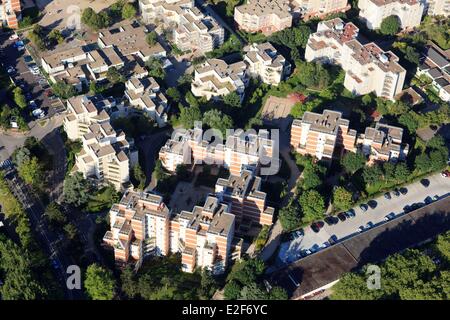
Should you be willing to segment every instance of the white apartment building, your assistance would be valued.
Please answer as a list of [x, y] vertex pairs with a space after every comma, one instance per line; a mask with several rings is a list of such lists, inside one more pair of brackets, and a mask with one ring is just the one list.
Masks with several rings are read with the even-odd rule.
[[160, 128], [161, 127], [165, 126], [167, 122], [167, 114], [166, 112], [168, 107], [167, 100], [156, 80], [152, 77], [142, 78], [131, 77], [126, 83], [126, 88], [125, 95], [128, 99], [130, 106], [146, 114], [156, 122]]
[[446, 17], [450, 16], [450, 0], [425, 0], [425, 9], [427, 13], [427, 15], [434, 16], [442, 16]]
[[317, 32], [310, 35], [305, 52], [305, 59], [308, 61], [315, 61], [340, 65], [346, 73], [345, 75], [344, 86], [354, 94], [361, 95], [367, 94], [373, 92], [379, 97], [393, 100], [396, 95], [402, 91], [406, 73], [406, 70], [398, 63], [399, 58], [390, 51], [385, 52], [374, 43], [362, 44], [357, 39], [359, 29], [352, 23], [345, 24], [340, 18], [319, 22]]
[[101, 182], [110, 183], [118, 190], [123, 189], [124, 185], [129, 182], [129, 170], [137, 161], [137, 151], [134, 150], [127, 141], [123, 132], [116, 132], [110, 124], [110, 118], [107, 110], [115, 106], [115, 101], [98, 96], [90, 97], [84, 96], [79, 96], [68, 99], [67, 104], [67, 108], [68, 112], [63, 124], [69, 139], [74, 140], [80, 139], [83, 146], [81, 152], [76, 155], [76, 160], [72, 172], [81, 172], [85, 178], [95, 178]]
[[397, 16], [400, 22], [401, 29], [406, 29], [418, 27], [420, 24], [424, 10], [424, 3], [418, 0], [359, 0], [358, 4], [359, 10], [360, 8], [359, 16], [366, 24], [369, 29], [379, 29], [383, 20], [390, 16]]
[[288, 28], [292, 26], [292, 10], [289, 0], [249, 0], [243, 4], [234, 8], [234, 19], [239, 29], [249, 32], [261, 32], [267, 35], [269, 35], [275, 32]]
[[306, 20], [315, 17], [322, 18], [329, 14], [347, 11], [350, 7], [347, 0], [292, 0], [293, 9], [294, 13], [298, 13], [301, 17], [301, 18]]
[[244, 48], [245, 55], [244, 60], [248, 67], [247, 70], [250, 76], [259, 78], [265, 83], [272, 85], [277, 85], [291, 72], [291, 65], [269, 42], [258, 44], [255, 43]]
[[245, 88], [248, 83], [247, 68], [246, 64], [242, 61], [230, 64], [220, 59], [209, 59], [204, 63], [195, 69], [194, 78], [191, 88], [193, 94], [198, 97], [204, 97], [208, 100], [212, 98], [216, 98], [235, 92], [243, 99], [245, 92]]

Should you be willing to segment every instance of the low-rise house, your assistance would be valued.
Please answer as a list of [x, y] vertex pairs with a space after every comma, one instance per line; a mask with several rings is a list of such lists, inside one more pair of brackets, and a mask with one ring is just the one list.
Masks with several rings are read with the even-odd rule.
[[129, 183], [129, 171], [132, 166], [137, 163], [137, 152], [127, 140], [123, 132], [116, 132], [110, 124], [110, 118], [109, 113], [111, 108], [115, 106], [115, 101], [98, 96], [91, 97], [83, 96], [79, 96], [68, 99], [67, 104], [67, 113], [63, 125], [69, 139], [74, 140], [80, 139], [82, 143], [82, 149], [76, 156], [76, 160], [72, 172], [81, 172], [85, 178], [94, 178], [99, 181], [112, 184], [118, 190], [122, 189]]
[[310, 155], [320, 160], [326, 161], [330, 161], [334, 158], [339, 158], [344, 151], [354, 152], [357, 135], [356, 131], [349, 128], [349, 120], [344, 119], [339, 111], [324, 110], [322, 114], [310, 112], [305, 112], [301, 119], [295, 119], [292, 124], [291, 131], [291, 145], [295, 151], [303, 155]]
[[358, 8], [360, 9], [359, 16], [366, 24], [369, 29], [379, 29], [383, 20], [390, 16], [394, 16], [398, 17], [401, 29], [410, 29], [419, 26], [421, 21], [424, 10], [424, 3], [418, 0], [360, 0], [358, 3]]
[[417, 70], [417, 76], [424, 75], [429, 78], [432, 82], [433, 87], [437, 90], [439, 96], [443, 101], [450, 102], [450, 50], [445, 51], [435, 44], [431, 42], [427, 47], [423, 57], [421, 58], [421, 62]]
[[194, 77], [191, 88], [193, 94], [198, 97], [204, 97], [208, 100], [212, 98], [218, 98], [233, 92], [235, 92], [243, 99], [245, 92], [245, 88], [248, 83], [247, 68], [246, 64], [242, 61], [229, 64], [223, 60], [219, 59], [209, 59], [204, 63], [195, 69]]
[[152, 77], [144, 78], [139, 78], [131, 77], [126, 83], [126, 88], [125, 95], [128, 99], [130, 105], [136, 109], [141, 111], [150, 117], [161, 127], [166, 125], [167, 121], [167, 113], [166, 113], [168, 106], [167, 99], [161, 91], [160, 87], [156, 80]]
[[289, 0], [248, 0], [246, 3], [235, 7], [234, 12], [234, 19], [238, 28], [247, 32], [261, 32], [267, 35], [269, 35], [275, 32], [292, 27], [292, 11]]
[[291, 65], [269, 42], [258, 44], [253, 44], [244, 48], [245, 55], [244, 60], [248, 67], [247, 70], [250, 76], [259, 78], [265, 83], [272, 85], [277, 85], [291, 72]]
[[359, 30], [352, 22], [344, 23], [339, 17], [331, 20], [319, 22], [316, 32], [310, 35], [305, 52], [305, 59], [308, 61], [315, 61], [340, 65], [345, 72], [344, 86], [354, 94], [362, 95], [374, 92], [378, 97], [382, 97], [393, 101], [395, 96], [402, 91], [406, 74], [406, 70], [398, 63], [399, 59], [395, 54], [390, 51], [385, 52], [374, 43], [362, 44], [357, 38]]

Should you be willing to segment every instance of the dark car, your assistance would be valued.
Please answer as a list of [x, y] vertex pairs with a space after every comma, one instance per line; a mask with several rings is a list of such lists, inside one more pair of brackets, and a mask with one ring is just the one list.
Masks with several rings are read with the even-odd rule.
[[368, 210], [368, 205], [363, 203], [363, 204], [360, 205], [360, 209], [364, 212]]
[[426, 188], [430, 185], [430, 181], [427, 179], [423, 179], [419, 181], [421, 182], [420, 183]]
[[318, 233], [324, 225], [324, 222], [320, 221], [318, 222], [314, 222], [311, 226], [311, 230], [312, 228], [313, 232]]
[[339, 221], [339, 219], [337, 217], [333, 216], [329, 216], [324, 219], [325, 223], [327, 223], [327, 225], [334, 225], [338, 223]]
[[348, 210], [346, 213], [345, 211], [345, 216], [348, 218], [352, 218], [356, 216], [356, 215], [353, 209]]
[[328, 240], [328, 241], [331, 245], [337, 242], [338, 241], [338, 237], [336, 235], [332, 235]]
[[399, 190], [402, 195], [406, 195], [408, 193], [408, 189], [404, 187], [400, 188]]
[[394, 189], [392, 193], [393, 193], [395, 197], [399, 197], [400, 195], [400, 193], [398, 189], [396, 189], [398, 188]]
[[404, 205], [403, 211], [406, 213], [408, 213], [412, 211], [411, 206], [410, 205], [406, 205], [405, 207]]
[[388, 200], [390, 200], [392, 198], [389, 192], [387, 192], [384, 194], [384, 198]]
[[424, 199], [425, 204], [429, 204], [433, 202], [433, 199], [429, 196]]
[[337, 216], [340, 221], [345, 221], [347, 218], [345, 214], [346, 213], [341, 212], [343, 213], [339, 213]]
[[377, 206], [377, 202], [374, 200], [370, 200], [369, 202], [368, 200], [368, 205], [371, 209], [375, 209]]

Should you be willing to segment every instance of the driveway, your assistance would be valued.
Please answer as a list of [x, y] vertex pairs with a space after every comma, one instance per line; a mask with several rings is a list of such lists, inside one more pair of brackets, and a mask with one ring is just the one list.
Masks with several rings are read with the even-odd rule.
[[298, 255], [301, 250], [305, 250], [322, 246], [324, 242], [328, 241], [330, 237], [334, 235], [340, 240], [350, 237], [359, 233], [359, 226], [365, 226], [370, 222], [376, 225], [384, 222], [385, 216], [392, 212], [398, 215], [402, 214], [406, 205], [410, 205], [414, 203], [423, 202], [426, 197], [433, 197], [436, 195], [442, 198], [450, 193], [450, 179], [441, 177], [440, 173], [428, 177], [430, 184], [426, 189], [419, 181], [406, 186], [409, 192], [405, 195], [401, 195], [397, 198], [391, 193], [393, 199], [389, 200], [385, 199], [383, 195], [374, 199], [377, 203], [376, 209], [368, 209], [365, 213], [358, 207], [352, 208], [355, 210], [356, 216], [343, 222], [341, 221], [334, 225], [329, 226], [326, 224], [318, 233], [314, 233], [309, 226], [304, 228], [304, 235], [293, 240], [282, 244], [278, 255], [277, 264], [289, 263], [297, 260], [301, 257]]

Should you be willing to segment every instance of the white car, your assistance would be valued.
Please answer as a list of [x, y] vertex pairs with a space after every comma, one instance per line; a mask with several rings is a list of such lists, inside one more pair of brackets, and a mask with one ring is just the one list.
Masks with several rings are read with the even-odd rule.
[[14, 33], [14, 34], [9, 37], [9, 40], [14, 41], [12, 40], [17, 40], [19, 38], [17, 34]]
[[42, 109], [38, 108], [39, 109], [35, 109], [32, 113], [34, 117], [35, 115], [35, 117], [40, 119], [44, 117], [45, 116], [45, 112]]
[[8, 66], [7, 73], [10, 74], [11, 74], [15, 72], [16, 71], [14, 67], [10, 66], [9, 68]]

